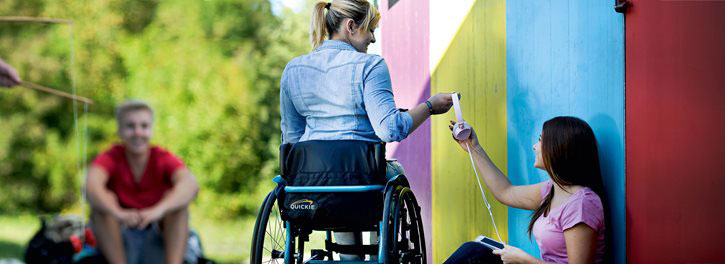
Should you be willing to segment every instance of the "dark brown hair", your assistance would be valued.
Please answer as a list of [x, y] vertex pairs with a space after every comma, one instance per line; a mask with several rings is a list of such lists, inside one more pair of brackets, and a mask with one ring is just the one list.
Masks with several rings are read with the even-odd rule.
[[[600, 168], [596, 138], [590, 126], [584, 121], [576, 117], [560, 116], [546, 121], [543, 125], [541, 140], [542, 159], [546, 170], [555, 184], [562, 186], [578, 185], [590, 188], [600, 197], [605, 213], [605, 221], [608, 223], [606, 197], [604, 191]], [[554, 192], [552, 188], [539, 207], [533, 213], [528, 230], [530, 236], [535, 222], [540, 216], [547, 216], [550, 210]]]

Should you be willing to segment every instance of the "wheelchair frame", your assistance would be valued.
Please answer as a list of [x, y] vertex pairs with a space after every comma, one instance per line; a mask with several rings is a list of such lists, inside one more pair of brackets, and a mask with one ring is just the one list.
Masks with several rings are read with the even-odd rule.
[[[398, 175], [389, 180], [385, 185], [329, 186], [287, 186], [285, 181], [280, 175], [274, 178], [277, 187], [268, 194], [259, 211], [254, 230], [250, 263], [256, 264], [263, 263], [278, 263], [276, 259], [283, 259], [286, 264], [299, 263], [404, 263], [427, 263], [423, 225], [420, 213], [420, 209], [404, 175]], [[332, 242], [332, 231], [326, 230], [310, 230], [298, 227], [288, 221], [282, 221], [279, 209], [277, 205], [280, 192], [295, 193], [310, 193], [331, 192], [335, 193], [356, 192], [383, 192], [384, 202], [382, 219], [377, 225], [379, 245], [340, 245]], [[314, 231], [326, 231], [325, 250], [312, 250], [310, 259], [304, 261], [304, 245], [309, 239], [309, 235]], [[377, 260], [362, 261], [334, 261], [332, 255], [333, 251], [345, 254], [370, 255], [377, 254]], [[265, 238], [281, 234], [281, 228], [284, 228], [285, 243], [282, 252], [275, 249], [283, 246], [277, 240], [271, 241]], [[270, 216], [276, 218], [270, 231]], [[295, 252], [295, 239], [298, 239], [297, 252]], [[368, 231], [370, 230], [350, 230], [354, 232]], [[268, 244], [272, 249], [266, 248]]]

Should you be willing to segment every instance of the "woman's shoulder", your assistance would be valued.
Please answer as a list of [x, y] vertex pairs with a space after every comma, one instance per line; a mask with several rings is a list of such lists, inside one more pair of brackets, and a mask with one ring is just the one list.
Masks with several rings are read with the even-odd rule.
[[371, 54], [354, 51], [344, 50], [346, 51], [341, 51], [348, 59], [350, 63], [359, 64], [363, 64], [367, 68], [371, 68], [377, 66], [387, 66], [383, 57], [379, 55], [375, 54]]
[[302, 64], [303, 60], [304, 62], [306, 58], [307, 57], [311, 54], [309, 53], [308, 53], [296, 57], [289, 61], [286, 66], [285, 69], [289, 68], [293, 66]]
[[582, 187], [572, 194], [562, 206], [563, 208], [576, 209], [580, 208], [589, 209], [602, 209], [602, 203], [601, 199], [598, 194], [591, 189], [587, 187]]
[[601, 199], [594, 191], [587, 187], [583, 187], [571, 196], [561, 207], [561, 220], [564, 222], [563, 229], [566, 229], [580, 222], [584, 222], [591, 227], [596, 230], [603, 227], [604, 221], [604, 211]]
[[546, 180], [548, 181], [541, 182], [541, 187], [540, 191], [542, 200], [543, 201], [548, 194], [552, 191], [552, 187], [553, 185], [552, 180]]
[[327, 68], [341, 66], [347, 64], [364, 64], [366, 68], [371, 68], [377, 66], [387, 66], [383, 57], [375, 54], [370, 54], [353, 51], [344, 50], [342, 51], [336, 50], [332, 51], [328, 50], [315, 50], [308, 53], [295, 57], [287, 63], [285, 70], [290, 68], [302, 66], [319, 67]]
[[602, 204], [601, 199], [598, 194], [588, 187], [582, 187], [582, 189], [578, 190], [572, 197], [574, 200], [581, 201], [581, 203], [585, 203], [589, 204], [598, 205], [600, 208]]
[[375, 54], [364, 54], [364, 58], [367, 63], [372, 66], [379, 65], [385, 65], [387, 68], [387, 66], [383, 57], [379, 55]]

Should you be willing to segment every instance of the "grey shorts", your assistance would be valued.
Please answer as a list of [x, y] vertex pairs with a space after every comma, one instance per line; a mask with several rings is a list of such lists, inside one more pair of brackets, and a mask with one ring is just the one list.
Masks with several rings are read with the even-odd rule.
[[122, 234], [126, 259], [128, 264], [155, 263], [164, 263], [165, 260], [163, 234], [157, 222], [144, 229], [138, 229], [122, 227]]
[[[163, 234], [161, 229], [158, 223], [154, 223], [145, 229], [137, 229], [122, 227], [122, 234], [126, 259], [128, 264], [163, 263], [165, 263], [165, 256]], [[199, 237], [194, 230], [189, 230], [189, 237], [187, 241], [186, 249], [184, 259], [184, 263], [191, 264], [196, 264], [200, 258], [204, 258]]]

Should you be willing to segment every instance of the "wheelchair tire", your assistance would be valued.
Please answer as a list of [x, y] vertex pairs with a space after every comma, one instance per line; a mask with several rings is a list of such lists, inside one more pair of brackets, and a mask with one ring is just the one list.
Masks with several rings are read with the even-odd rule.
[[387, 246], [387, 263], [408, 263], [423, 264], [427, 263], [427, 258], [425, 245], [424, 230], [420, 210], [413, 192], [407, 187], [397, 187], [392, 196], [389, 200], [390, 204], [387, 208], [391, 208], [388, 213], [390, 218], [389, 224], [391, 225], [386, 234]]
[[251, 254], [250, 259], [250, 263], [254, 264], [269, 263], [284, 263], [284, 256], [286, 245], [286, 230], [284, 226], [284, 221], [282, 221], [277, 203], [277, 198], [276, 191], [273, 191], [268, 194], [261, 207], [257, 217], [254, 229]]

